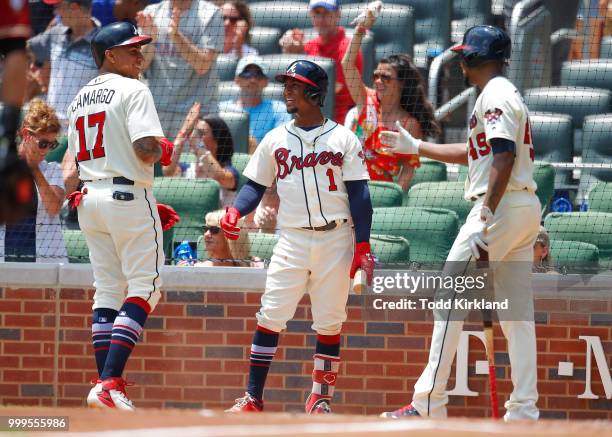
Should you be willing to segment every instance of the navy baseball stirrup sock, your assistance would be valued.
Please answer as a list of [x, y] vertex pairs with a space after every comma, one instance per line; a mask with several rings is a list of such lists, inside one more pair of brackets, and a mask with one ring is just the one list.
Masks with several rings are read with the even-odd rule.
[[318, 403], [324, 400], [328, 402], [333, 398], [338, 371], [340, 363], [339, 353], [340, 349], [340, 334], [329, 336], [317, 334], [316, 353], [314, 356], [314, 367], [312, 376], [313, 382], [312, 391], [307, 401], [305, 408], [307, 413], [311, 413]]
[[140, 298], [127, 298], [119, 312], [112, 327], [112, 334], [110, 343], [110, 347], [103, 371], [100, 379], [104, 380], [110, 377], [121, 377], [130, 354], [141, 334], [146, 320], [151, 309], [148, 303], [144, 300]]
[[258, 325], [253, 338], [251, 349], [250, 359], [249, 378], [247, 392], [252, 396], [261, 401], [263, 398], [263, 392], [268, 372], [274, 356], [276, 352], [279, 339], [278, 333], [259, 326]]
[[102, 374], [105, 364], [110, 346], [113, 324], [118, 313], [116, 310], [107, 308], [98, 308], [93, 311], [92, 326], [92, 341], [98, 372], [98, 377]]

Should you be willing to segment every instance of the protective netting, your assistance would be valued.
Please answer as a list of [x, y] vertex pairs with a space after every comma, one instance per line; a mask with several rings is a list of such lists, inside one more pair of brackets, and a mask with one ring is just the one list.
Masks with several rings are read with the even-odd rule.
[[[63, 198], [80, 187], [73, 154], [67, 151], [67, 109], [77, 92], [98, 74], [89, 46], [95, 28], [119, 19], [134, 20], [142, 34], [152, 35], [153, 43], [143, 47], [145, 67], [142, 79], [151, 91], [164, 132], [178, 150], [167, 168], [156, 164], [153, 190], [158, 202], [171, 205], [181, 217], [180, 223], [164, 234], [164, 249], [168, 264], [262, 266], [269, 260], [278, 237], [277, 213], [280, 200], [274, 186], [268, 189], [257, 211], [241, 220], [241, 239], [230, 243], [219, 230], [221, 213], [248, 179], [241, 174], [265, 134], [292, 119], [283, 100], [283, 86], [273, 79], [295, 59], [312, 59], [326, 71], [329, 81], [322, 109], [325, 116], [352, 129], [364, 145], [374, 209], [371, 243], [379, 263], [443, 263], [473, 204], [463, 198], [467, 169], [421, 157], [418, 165], [378, 149], [374, 121], [363, 108], [371, 104], [378, 127], [393, 129], [398, 118], [416, 135], [440, 143], [466, 142], [469, 117], [478, 93], [467, 93], [457, 56], [449, 50], [471, 26], [491, 23], [506, 29], [512, 41], [512, 53], [505, 73], [522, 94], [530, 112], [531, 138], [535, 150], [534, 177], [542, 210], [542, 230], [536, 242], [535, 270], [562, 272], [612, 270], [612, 13], [608, 1], [396, 0], [370, 6], [376, 21], [356, 28], [354, 21], [368, 7], [365, 2], [325, 0], [301, 1], [233, 1], [213, 3], [201, 0], [125, 1], [65, 0], [57, 2], [30, 2], [34, 35], [28, 44], [30, 61], [24, 119], [31, 121], [36, 143], [22, 134], [24, 157], [41, 172], [36, 181], [38, 196], [33, 210], [23, 222], [0, 228], [0, 254], [4, 261], [89, 262], [87, 244], [74, 211], [70, 210]], [[51, 111], [56, 113], [62, 128], [57, 134], [44, 132]], [[344, 54], [354, 46], [359, 50], [353, 57]], [[41, 107], [34, 98], [48, 103], [51, 108]]]

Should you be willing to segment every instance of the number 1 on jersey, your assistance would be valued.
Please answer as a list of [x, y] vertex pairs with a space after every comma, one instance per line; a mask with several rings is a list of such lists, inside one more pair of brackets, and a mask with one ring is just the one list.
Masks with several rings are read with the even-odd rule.
[[105, 111], [97, 113], [91, 114], [87, 116], [87, 123], [88, 127], [92, 128], [97, 126], [97, 131], [94, 146], [90, 152], [87, 148], [85, 130], [85, 117], [81, 116], [77, 118], [75, 125], [78, 135], [79, 150], [76, 157], [78, 162], [87, 161], [87, 160], [100, 158], [105, 156], [105, 151], [103, 145], [103, 131], [105, 120]]
[[330, 190], [328, 191], [337, 191], [337, 186], [335, 183], [333, 171], [334, 170], [330, 168], [326, 171], [326, 175], [328, 176], [330, 184], [328, 189]]

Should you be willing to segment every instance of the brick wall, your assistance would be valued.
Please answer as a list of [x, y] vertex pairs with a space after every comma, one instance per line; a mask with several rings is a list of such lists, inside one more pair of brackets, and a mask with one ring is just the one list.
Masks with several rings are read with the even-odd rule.
[[[147, 323], [143, 340], [137, 346], [127, 367], [127, 378], [137, 383], [128, 391], [138, 407], [226, 408], [244, 391], [249, 350], [260, 293], [211, 292], [178, 292], [168, 291]], [[93, 290], [61, 289], [59, 299], [59, 326], [56, 330], [56, 291], [52, 289], [6, 289], [0, 289], [0, 404], [43, 405], [82, 406], [95, 371], [90, 342], [91, 299]], [[351, 297], [343, 338], [341, 368], [334, 405], [337, 412], [371, 414], [398, 407], [410, 399], [412, 388], [427, 359], [431, 332], [430, 314], [424, 313], [400, 321], [401, 313], [394, 314], [394, 321], [364, 320], [359, 298]], [[578, 335], [600, 336], [608, 366], [612, 365], [612, 300], [566, 299], [541, 299], [536, 300], [539, 367], [540, 408], [544, 417], [567, 418], [612, 418], [612, 401], [605, 399], [604, 389], [593, 358], [592, 389], [599, 400], [578, 399], [585, 387], [586, 346]], [[310, 329], [308, 297], [301, 301], [295, 317], [281, 337], [279, 349], [269, 377], [266, 393], [266, 408], [271, 411], [300, 410], [310, 388], [314, 337]], [[450, 415], [483, 416], [488, 414], [487, 376], [474, 374], [474, 361], [485, 359], [484, 346], [472, 336], [469, 357], [469, 388], [482, 394], [477, 397], [451, 397], [449, 411]], [[496, 354], [500, 400], [505, 400], [512, 391], [505, 340], [496, 324]], [[557, 369], [559, 361], [573, 361], [575, 370], [572, 377], [558, 376]], [[480, 330], [479, 323], [466, 323], [466, 330]]]

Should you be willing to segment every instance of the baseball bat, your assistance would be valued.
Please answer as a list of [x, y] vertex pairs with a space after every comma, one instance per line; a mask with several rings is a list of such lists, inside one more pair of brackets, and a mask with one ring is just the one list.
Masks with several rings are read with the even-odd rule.
[[362, 269], [358, 269], [355, 274], [355, 276], [353, 280], [352, 289], [353, 293], [359, 295], [361, 295], [363, 291], [366, 288], [367, 284], [367, 278], [366, 274]]
[[[499, 419], [499, 412], [496, 382], [496, 371], [494, 359], [495, 355], [494, 346], [494, 339], [492, 317], [492, 310], [483, 310], [483, 330], [485, 338], [486, 351], [489, 373], [489, 387], [492, 418]], [[480, 257], [476, 264], [480, 268], [489, 268], [489, 252], [479, 248], [479, 253]]]

